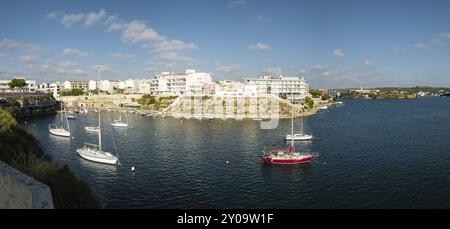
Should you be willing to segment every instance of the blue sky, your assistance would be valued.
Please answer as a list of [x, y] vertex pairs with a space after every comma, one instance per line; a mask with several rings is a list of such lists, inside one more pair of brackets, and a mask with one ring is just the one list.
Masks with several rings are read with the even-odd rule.
[[104, 66], [103, 78], [117, 79], [140, 78], [152, 78], [155, 72], [166, 71], [183, 71], [188, 67], [212, 73], [214, 79], [240, 80], [246, 77], [255, 77], [264, 72], [304, 76], [313, 88], [326, 88], [427, 85], [432, 86], [450, 86], [450, 1], [368, 1], [333, 0], [300, 1], [238, 0], [232, 1], [182, 0], [148, 1], [7, 1], [0, 2], [0, 79], [7, 79], [14, 75], [20, 75], [42, 82], [62, 81], [68, 79], [94, 79], [96, 74], [92, 67], [97, 64]]

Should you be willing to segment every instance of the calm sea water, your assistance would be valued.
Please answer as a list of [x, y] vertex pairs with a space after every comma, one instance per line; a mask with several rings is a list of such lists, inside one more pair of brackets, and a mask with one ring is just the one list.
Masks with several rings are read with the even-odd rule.
[[[276, 130], [260, 130], [258, 121], [225, 121], [162, 119], [128, 114], [130, 128], [121, 130], [108, 125], [119, 114], [103, 112], [104, 148], [114, 152], [114, 138], [123, 167], [117, 167], [89, 162], [78, 157], [75, 151], [86, 142], [96, 143], [96, 135], [83, 132], [84, 125], [94, 125], [97, 119], [96, 113], [79, 115], [77, 120], [70, 122], [74, 139], [66, 139], [48, 135], [48, 124], [59, 119], [58, 115], [27, 120], [26, 129], [40, 140], [45, 150], [61, 163], [69, 165], [75, 173], [93, 188], [106, 208], [437, 208], [450, 208], [450, 98], [433, 97], [414, 100], [344, 100], [344, 106], [332, 107], [313, 116], [304, 118], [305, 128], [317, 138], [310, 143], [295, 144], [301, 149], [320, 153], [320, 157], [309, 165], [266, 165], [260, 162], [261, 151], [268, 148], [286, 146], [282, 138], [290, 129], [290, 120], [282, 120]], [[130, 173], [131, 165], [136, 167], [136, 173]], [[296, 119], [297, 127], [301, 119]]]

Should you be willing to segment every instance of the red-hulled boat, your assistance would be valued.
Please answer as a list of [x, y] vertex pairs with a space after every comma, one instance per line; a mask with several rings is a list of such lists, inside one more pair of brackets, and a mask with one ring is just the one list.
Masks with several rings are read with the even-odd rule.
[[304, 154], [297, 152], [295, 152], [295, 147], [292, 146], [287, 148], [281, 149], [272, 149], [267, 152], [262, 156], [262, 160], [264, 163], [275, 164], [303, 164], [308, 163], [313, 159], [313, 155], [311, 154]]

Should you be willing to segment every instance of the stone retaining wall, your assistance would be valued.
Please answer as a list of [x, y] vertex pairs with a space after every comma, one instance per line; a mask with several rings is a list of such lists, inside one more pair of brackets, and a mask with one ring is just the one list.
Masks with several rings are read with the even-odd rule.
[[15, 169], [1, 161], [0, 162], [0, 209], [53, 209], [54, 207], [50, 188], [46, 185], [41, 183], [29, 176]]

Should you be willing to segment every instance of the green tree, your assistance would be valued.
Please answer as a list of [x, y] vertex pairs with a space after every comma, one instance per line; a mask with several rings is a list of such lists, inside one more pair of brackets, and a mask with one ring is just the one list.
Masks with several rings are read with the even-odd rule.
[[311, 109], [312, 109], [314, 105], [314, 101], [309, 97], [306, 97], [305, 100], [306, 103], [308, 108]]
[[322, 96], [322, 91], [321, 91], [318, 89], [312, 89], [311, 88], [310, 93], [314, 98], [320, 98], [318, 97]]
[[325, 101], [330, 99], [331, 97], [328, 95], [322, 95], [322, 100]]
[[28, 85], [25, 81], [24, 79], [17, 78], [13, 78], [15, 79], [12, 79], [10, 83], [8, 84], [11, 89], [19, 88], [22, 89], [22, 88], [27, 86]]

